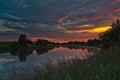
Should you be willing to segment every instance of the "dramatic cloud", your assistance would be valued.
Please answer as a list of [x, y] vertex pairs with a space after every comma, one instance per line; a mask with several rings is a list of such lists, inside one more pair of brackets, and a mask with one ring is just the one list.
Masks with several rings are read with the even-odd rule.
[[119, 18], [120, 18], [120, 0], [0, 0], [0, 41], [8, 40], [15, 40], [18, 38], [19, 34], [24, 33], [28, 35], [32, 40], [37, 40], [35, 39], [41, 38], [48, 39], [54, 41], [66, 41], [75, 40], [80, 41], [84, 40], [85, 41], [90, 38], [97, 38], [99, 33], [104, 31], [109, 28], [113, 21], [114, 21]]
[[58, 23], [61, 23], [71, 15], [66, 15], [62, 17], [61, 17], [58, 19]]

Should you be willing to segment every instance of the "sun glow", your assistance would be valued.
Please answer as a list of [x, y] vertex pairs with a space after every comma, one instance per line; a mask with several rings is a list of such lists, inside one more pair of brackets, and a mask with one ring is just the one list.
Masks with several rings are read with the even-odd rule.
[[[65, 32], [70, 33], [89, 33], [87, 34], [92, 33], [98, 33], [103, 32], [109, 29], [110, 28], [112, 27], [110, 26], [106, 26], [102, 27], [98, 27], [93, 29], [85, 30], [68, 30]], [[37, 41], [39, 39], [44, 39], [54, 42], [58, 42], [62, 43], [70, 41], [83, 41], [88, 42], [86, 41], [90, 38], [81, 38], [77, 39], [65, 40], [57, 39], [53, 38], [39, 37], [31, 37], [30, 39], [33, 41]], [[86, 25], [84, 26], [88, 26], [90, 25]]]
[[80, 33], [85, 32], [94, 33], [98, 33], [103, 32], [109, 29], [110, 28], [112, 27], [110, 26], [103, 26], [105, 27], [100, 27], [88, 30], [81, 30], [71, 31], [67, 31], [67, 33]]
[[101, 27], [90, 30], [89, 32], [97, 33], [104, 32], [110, 28], [112, 27], [110, 26], [104, 26], [106, 27]]

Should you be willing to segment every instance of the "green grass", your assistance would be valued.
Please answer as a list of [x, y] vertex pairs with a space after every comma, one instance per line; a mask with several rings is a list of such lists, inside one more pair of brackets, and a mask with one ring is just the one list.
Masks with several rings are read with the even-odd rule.
[[10, 51], [10, 47], [8, 46], [12, 43], [10, 42], [0, 42], [0, 53], [8, 53]]
[[[24, 49], [29, 49], [27, 50], [31, 49], [34, 50], [45, 49], [49, 49], [47, 50], [54, 48], [56, 46], [52, 44], [47, 44], [46, 46], [42, 45], [32, 45], [22, 46], [18, 46], [19, 48]], [[10, 44], [14, 42], [0, 42], [0, 54], [7, 53], [9, 53], [11, 50], [12, 49], [14, 48], [10, 47]]]

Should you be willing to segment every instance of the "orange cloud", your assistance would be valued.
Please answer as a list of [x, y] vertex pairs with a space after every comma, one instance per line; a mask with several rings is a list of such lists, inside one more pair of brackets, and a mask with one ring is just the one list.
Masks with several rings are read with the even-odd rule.
[[[119, 16], [117, 16], [113, 14], [108, 14], [107, 18], [109, 18], [115, 20], [119, 19]], [[120, 10], [120, 9], [118, 9], [113, 12], [119, 12]]]
[[82, 41], [87, 42], [89, 38], [81, 38], [68, 40], [57, 39], [45, 38], [35, 37], [31, 37], [30, 40], [35, 41], [37, 41], [39, 39], [45, 39], [53, 42], [57, 42], [62, 43], [72, 41]]
[[62, 17], [61, 17], [58, 19], [58, 23], [61, 23], [71, 15], [69, 14], [67, 15], [66, 15]]
[[80, 33], [84, 32], [93, 33], [98, 33], [103, 32], [109, 29], [110, 28], [112, 27], [110, 26], [103, 26], [105, 27], [100, 27], [88, 30], [79, 30], [71, 31], [67, 31], [67, 33]]
[[112, 3], [113, 5], [120, 2], [120, 0], [114, 0]]
[[99, 16], [94, 16], [95, 19], [99, 19], [103, 17], [101, 16], [97, 15]]
[[120, 8], [119, 8], [114, 11], [116, 12], [120, 12]]
[[2, 27], [4, 28], [0, 28], [0, 32], [12, 31], [16, 31], [14, 29], [6, 28]]
[[[84, 42], [87, 42], [88, 39], [93, 39], [95, 36], [94, 34], [96, 34], [97, 35], [97, 33], [103, 32], [112, 27], [111, 26], [97, 27], [98, 28], [90, 29], [90, 30], [72, 30], [70, 31], [70, 30], [69, 31], [66, 31], [67, 33], [82, 33], [83, 32], [84, 33], [84, 32], [88, 32], [88, 34], [86, 34], [86, 36], [90, 36], [91, 35], [91, 38], [90, 37], [76, 38], [76, 39], [75, 38], [73, 39], [71, 38], [71, 39], [57, 39], [57, 38], [47, 38], [47, 37], [31, 37], [30, 40], [35, 41], [39, 39], [46, 39], [46, 40], [53, 41], [53, 42], [60, 42], [60, 43], [68, 42], [68, 41], [84, 41]], [[87, 24], [86, 26], [88, 26]], [[89, 34], [90, 33], [90, 34]]]
[[30, 40], [35, 41], [37, 41], [39, 39], [45, 39], [51, 41], [55, 41], [55, 39], [43, 37], [30, 37]]
[[48, 40], [54, 42], [58, 42], [63, 43], [64, 42], [68, 42], [68, 40], [62, 40], [50, 38], [40, 37], [31, 37], [30, 40], [35, 41], [37, 41], [39, 39], [43, 39]]
[[79, 38], [81, 39], [76, 39], [73, 41], [82, 41], [86, 42], [90, 39], [88, 38]]
[[94, 33], [97, 33], [104, 32], [110, 28], [112, 27], [110, 26], [103, 26], [105, 27], [94, 28], [96, 29], [92, 29], [88, 32]]

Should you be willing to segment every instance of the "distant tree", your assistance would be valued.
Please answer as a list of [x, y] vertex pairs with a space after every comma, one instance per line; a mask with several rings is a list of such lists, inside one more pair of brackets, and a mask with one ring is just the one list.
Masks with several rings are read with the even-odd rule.
[[27, 38], [26, 34], [21, 34], [19, 37], [18, 42], [20, 45], [25, 46], [27, 45]]
[[53, 43], [49, 41], [44, 39], [38, 39], [35, 43], [36, 45], [47, 46], [48, 44], [52, 44]]
[[102, 41], [103, 42], [103, 46], [106, 47], [108, 47], [112, 45], [119, 44], [120, 42], [120, 21], [119, 18], [116, 22], [111, 25], [111, 28], [110, 28], [106, 31], [100, 34], [99, 37]]
[[32, 45], [33, 45], [33, 42], [31, 40], [27, 39], [27, 44]]
[[89, 39], [86, 44], [90, 46], [94, 46], [101, 47], [102, 41], [99, 39]]
[[93, 41], [94, 40], [90, 39], [87, 41], [87, 45], [91, 45], [89, 46], [93, 45]]

